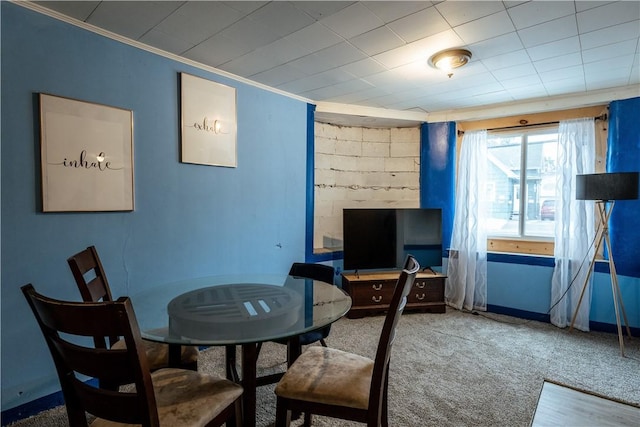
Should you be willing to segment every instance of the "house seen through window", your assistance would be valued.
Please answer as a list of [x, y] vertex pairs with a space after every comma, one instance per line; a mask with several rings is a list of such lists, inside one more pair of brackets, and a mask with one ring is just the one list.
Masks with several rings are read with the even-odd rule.
[[557, 126], [553, 128], [521, 130], [507, 133], [503, 131], [488, 134], [487, 202], [488, 214], [488, 235], [492, 237], [553, 239], [554, 231], [556, 188], [556, 161], [558, 136]]

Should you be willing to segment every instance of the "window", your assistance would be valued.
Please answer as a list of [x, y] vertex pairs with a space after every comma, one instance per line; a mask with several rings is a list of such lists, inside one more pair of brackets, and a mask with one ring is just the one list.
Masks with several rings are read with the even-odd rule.
[[556, 156], [558, 139], [557, 126], [552, 128], [493, 133], [488, 134], [488, 164], [487, 190], [489, 218], [487, 234], [494, 237], [537, 238], [552, 240], [554, 233], [554, 210], [556, 171]]
[[[486, 188], [487, 199], [494, 210], [491, 221], [493, 225], [489, 231], [487, 246], [488, 251], [552, 256], [554, 252], [553, 232], [555, 225], [555, 198], [551, 196], [555, 188], [555, 181], [540, 179], [538, 186], [533, 188], [534, 192], [527, 192], [527, 186], [521, 187], [521, 183], [533, 178], [533, 171], [529, 172], [530, 167], [535, 167], [536, 156], [542, 156], [536, 159], [541, 162], [549, 149], [544, 147], [532, 148], [536, 145], [547, 145], [544, 138], [554, 139], [549, 135], [557, 132], [558, 121], [586, 117], [597, 117], [596, 128], [596, 173], [605, 172], [606, 143], [607, 139], [606, 105], [597, 106], [472, 121], [457, 122], [459, 133], [458, 144], [462, 142], [462, 132], [483, 129], [495, 129], [488, 134], [492, 140], [503, 139], [502, 143], [494, 142], [496, 146], [489, 149], [489, 156], [497, 155], [501, 145], [518, 144], [513, 149], [518, 153], [514, 154], [518, 169], [510, 171], [515, 175], [510, 186], [506, 187], [503, 180], [488, 180]], [[550, 161], [538, 166], [541, 176], [551, 174], [551, 168], [555, 168], [555, 151]], [[511, 197], [512, 209], [508, 212], [505, 205]], [[496, 213], [500, 207], [504, 210], [501, 214]], [[526, 164], [528, 168], [521, 168], [520, 164]], [[539, 219], [534, 218], [537, 212]], [[520, 215], [525, 210], [526, 214]], [[523, 200], [521, 193], [525, 195]], [[507, 212], [511, 219], [507, 218]]]

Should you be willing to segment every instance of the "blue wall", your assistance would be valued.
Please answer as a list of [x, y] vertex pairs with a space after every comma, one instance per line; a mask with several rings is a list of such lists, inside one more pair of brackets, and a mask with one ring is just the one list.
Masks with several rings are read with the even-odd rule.
[[421, 166], [420, 185], [420, 206], [440, 208], [443, 210], [443, 228], [442, 232], [444, 249], [449, 249], [454, 219], [455, 195], [456, 156], [456, 127], [454, 122], [442, 122], [440, 123], [424, 123], [421, 127], [421, 141], [420, 162]]
[[[307, 171], [308, 107], [305, 103], [268, 92], [101, 37], [7, 2], [0, 2], [2, 40], [1, 253], [1, 311], [2, 411], [31, 401], [60, 389], [49, 353], [18, 287], [30, 281], [44, 294], [78, 300], [79, 296], [65, 258], [93, 243], [98, 247], [115, 295], [130, 294], [156, 285], [190, 277], [241, 272], [286, 272], [292, 262], [305, 259], [305, 200], [312, 199], [313, 184], [307, 193]], [[119, 213], [53, 214], [38, 213], [39, 169], [36, 97], [39, 91], [134, 110], [135, 183], [136, 211]], [[238, 104], [238, 167], [232, 169], [179, 163], [178, 90], [181, 71], [236, 87]], [[501, 256], [489, 259], [488, 303], [496, 310], [539, 317], [548, 311], [553, 261], [535, 257]], [[448, 160], [430, 171], [423, 167], [420, 185], [433, 189], [453, 189], [455, 147], [433, 145], [440, 131], [453, 132], [446, 125], [423, 129], [423, 140], [431, 143], [422, 150], [422, 165], [443, 161], [443, 152]], [[590, 320], [615, 325], [609, 275], [597, 268]], [[620, 285], [631, 326], [640, 328], [640, 278], [621, 276]], [[431, 191], [430, 196], [422, 195], [424, 204], [440, 203], [452, 193]], [[635, 113], [624, 104], [619, 107], [629, 114]]]
[[[638, 119], [640, 115], [640, 98], [611, 102], [608, 140], [613, 141], [607, 153], [607, 172], [635, 172], [640, 171], [640, 123]], [[611, 245], [617, 273], [640, 278], [640, 262], [638, 258], [640, 251], [640, 231], [637, 226], [638, 214], [640, 210], [640, 199], [634, 200], [623, 200], [617, 201], [612, 212], [609, 226]]]
[[[70, 299], [80, 299], [65, 258], [93, 243], [98, 248], [115, 295], [128, 294], [159, 284], [191, 277], [242, 272], [284, 273], [293, 261], [304, 261], [307, 103], [240, 83], [109, 39], [7, 2], [1, 2], [2, 82], [1, 209], [2, 407], [3, 411], [59, 389], [50, 355], [19, 287], [31, 281], [43, 294]], [[37, 95], [41, 92], [134, 110], [135, 211], [118, 213], [42, 213], [38, 211], [40, 194]], [[224, 168], [179, 163], [179, 72], [186, 72], [237, 88], [238, 168]]]

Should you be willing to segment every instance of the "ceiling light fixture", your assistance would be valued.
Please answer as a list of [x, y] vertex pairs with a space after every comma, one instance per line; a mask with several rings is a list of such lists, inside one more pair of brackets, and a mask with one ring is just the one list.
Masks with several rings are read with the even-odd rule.
[[472, 56], [471, 51], [464, 49], [447, 49], [434, 54], [430, 59], [430, 63], [436, 68], [445, 71], [450, 79], [453, 74], [453, 70], [463, 66], [468, 63]]

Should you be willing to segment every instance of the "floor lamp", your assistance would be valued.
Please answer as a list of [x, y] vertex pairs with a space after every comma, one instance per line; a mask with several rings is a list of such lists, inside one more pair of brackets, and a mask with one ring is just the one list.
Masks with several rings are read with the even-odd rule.
[[621, 355], [624, 356], [624, 343], [620, 316], [620, 312], [622, 312], [628, 336], [631, 338], [631, 334], [618, 283], [617, 275], [610, 241], [608, 224], [616, 200], [638, 199], [638, 172], [627, 172], [623, 173], [611, 173], [576, 175], [576, 200], [595, 200], [598, 213], [599, 225], [595, 238], [596, 244], [591, 262], [571, 323], [569, 331], [572, 331], [590, 276], [593, 271], [596, 258], [603, 241], [605, 242], [608, 258], [615, 314]]

